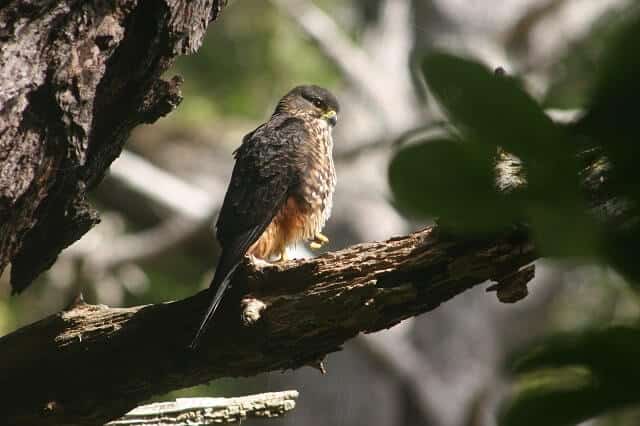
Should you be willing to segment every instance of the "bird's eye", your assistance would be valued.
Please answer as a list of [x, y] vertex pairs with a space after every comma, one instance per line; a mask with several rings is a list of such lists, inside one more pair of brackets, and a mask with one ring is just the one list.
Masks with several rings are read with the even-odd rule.
[[322, 101], [318, 99], [313, 99], [312, 101], [313, 105], [319, 108], [322, 106]]

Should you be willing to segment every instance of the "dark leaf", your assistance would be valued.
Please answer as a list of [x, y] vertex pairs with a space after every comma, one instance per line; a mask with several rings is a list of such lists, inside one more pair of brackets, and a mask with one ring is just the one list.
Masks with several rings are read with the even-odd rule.
[[599, 73], [587, 113], [579, 126], [582, 132], [604, 147], [614, 166], [614, 178], [622, 190], [640, 202], [640, 169], [637, 165], [637, 159], [640, 155], [640, 123], [637, 105], [640, 98], [640, 55], [636, 54], [640, 43], [640, 12], [636, 6], [636, 13], [632, 13], [619, 32], [599, 64]]
[[444, 107], [450, 118], [470, 140], [494, 146], [500, 146], [524, 160], [545, 160], [550, 156], [561, 156], [569, 150], [563, 142], [559, 130], [539, 106], [537, 102], [524, 91], [515, 80], [509, 77], [497, 75], [478, 63], [443, 53], [435, 53], [426, 56], [422, 67], [427, 83], [440, 104]]
[[512, 224], [518, 217], [516, 204], [498, 192], [495, 186], [494, 157], [496, 152], [479, 145], [450, 140], [440, 139], [408, 146], [401, 149], [392, 160], [389, 173], [391, 186], [398, 206], [412, 213], [441, 218], [441, 223], [458, 231], [485, 232], [496, 230]]
[[502, 407], [499, 417], [499, 426], [572, 426], [596, 416], [605, 411], [620, 406], [622, 402], [615, 403], [612, 393], [616, 391], [615, 387], [603, 386], [599, 377], [595, 375], [587, 368], [576, 366], [555, 369], [543, 370], [523, 375], [512, 388], [513, 395]]
[[640, 356], [640, 328], [625, 326], [618, 326], [578, 333], [565, 333], [548, 338], [529, 347], [525, 352], [518, 355], [510, 362], [511, 369], [518, 374], [511, 398], [503, 406], [500, 422], [502, 426], [553, 425], [572, 425], [632, 402], [640, 402], [640, 372], [637, 368], [637, 361]]

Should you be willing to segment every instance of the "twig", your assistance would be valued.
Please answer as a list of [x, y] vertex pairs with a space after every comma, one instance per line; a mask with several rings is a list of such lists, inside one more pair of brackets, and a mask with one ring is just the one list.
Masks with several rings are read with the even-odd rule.
[[166, 210], [171, 217], [154, 228], [117, 237], [108, 243], [100, 242], [100, 250], [96, 250], [92, 239], [88, 237], [81, 240], [64, 253], [68, 256], [87, 258], [88, 267], [102, 271], [112, 269], [125, 263], [145, 261], [156, 258], [172, 250], [208, 228], [222, 202], [224, 191], [222, 184], [217, 184], [209, 191], [205, 191], [165, 171], [132, 152], [124, 150], [121, 155], [111, 166], [109, 177], [141, 197]]
[[355, 44], [334, 21], [331, 17], [310, 1], [292, 0], [270, 0], [274, 5], [283, 12], [289, 15], [294, 22], [316, 43], [321, 50], [342, 72], [347, 79], [365, 95], [377, 104], [381, 104], [385, 101], [381, 97], [381, 90], [385, 89], [379, 86], [379, 79], [374, 75], [375, 68], [366, 52]]
[[168, 211], [178, 213], [185, 218], [194, 221], [200, 221], [208, 219], [216, 208], [221, 204], [225, 189], [221, 183], [218, 187], [205, 191], [190, 184], [150, 163], [146, 160], [134, 153], [124, 150], [118, 159], [111, 165], [110, 172], [111, 176], [124, 184], [128, 187], [154, 200]]
[[102, 245], [100, 250], [91, 250], [86, 252], [88, 266], [92, 269], [97, 268], [101, 270], [113, 269], [123, 264], [132, 263], [148, 262], [158, 258], [187, 242], [197, 235], [203, 232], [210, 233], [210, 226], [214, 212], [203, 220], [197, 221], [189, 221], [181, 217], [173, 217], [150, 229], [135, 233], [127, 234], [116, 237], [111, 241]]
[[287, 391], [266, 393], [232, 398], [180, 398], [173, 402], [162, 402], [139, 406], [126, 414], [120, 419], [110, 422], [105, 426], [142, 426], [146, 425], [161, 426], [202, 426], [225, 423], [238, 423], [249, 418], [270, 418], [281, 417], [295, 408], [298, 391]]

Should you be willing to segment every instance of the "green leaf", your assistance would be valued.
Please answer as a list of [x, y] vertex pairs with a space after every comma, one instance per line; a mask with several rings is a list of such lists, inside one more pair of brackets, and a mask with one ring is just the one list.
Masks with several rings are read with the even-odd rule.
[[438, 101], [444, 108], [453, 122], [469, 139], [493, 146], [500, 146], [524, 160], [545, 160], [550, 156], [558, 155], [568, 151], [569, 147], [562, 143], [561, 132], [533, 99], [512, 78], [496, 75], [482, 65], [472, 61], [443, 53], [433, 53], [425, 57], [422, 68], [427, 83]]
[[[597, 228], [586, 214], [587, 208], [580, 189], [576, 147], [569, 142], [566, 132], [552, 122], [534, 99], [526, 93], [513, 78], [497, 75], [478, 63], [443, 53], [427, 55], [422, 64], [425, 77], [434, 95], [467, 140], [494, 150], [498, 145], [522, 159], [527, 178], [527, 185], [514, 197], [510, 197], [509, 215], [500, 215], [499, 221], [509, 217], [523, 217], [533, 225], [533, 235], [537, 244], [545, 254], [563, 256], [587, 256], [596, 254], [598, 246]], [[473, 202], [488, 191], [478, 191], [475, 199], [466, 198], [464, 202]], [[514, 206], [518, 214], [513, 216]]]
[[565, 333], [552, 336], [532, 345], [523, 353], [517, 355], [510, 363], [511, 370], [518, 374], [511, 396], [503, 405], [499, 421], [502, 426], [555, 425], [572, 425], [630, 403], [640, 402], [640, 372], [636, 366], [640, 355], [640, 329], [636, 327], [615, 326], [578, 333]]
[[640, 253], [640, 230], [637, 222], [630, 226], [625, 226], [618, 230], [609, 231], [604, 239], [604, 244], [606, 248], [606, 260], [629, 280], [632, 285], [640, 286], [640, 262], [638, 262], [638, 253]]
[[401, 149], [392, 160], [389, 171], [390, 183], [398, 206], [412, 213], [440, 218], [443, 224], [457, 231], [466, 232], [488, 232], [500, 229], [512, 224], [518, 217], [517, 205], [498, 192], [495, 186], [494, 157], [495, 152], [480, 145], [444, 139], [439, 139], [408, 146]]
[[609, 400], [602, 394], [603, 389], [599, 382], [598, 377], [586, 368], [577, 366], [539, 371], [521, 376], [513, 389], [514, 396], [502, 407], [499, 417], [499, 426], [565, 426], [575, 425], [599, 414], [609, 408]]
[[640, 91], [640, 83], [638, 76], [640, 69], [640, 56], [634, 53], [640, 43], [640, 9], [636, 7], [619, 29], [618, 33], [614, 38], [600, 62], [599, 70], [591, 99], [591, 109], [600, 110], [606, 108], [612, 114], [622, 114], [628, 117], [637, 117], [636, 111], [618, 108], [636, 105]]
[[[640, 121], [638, 115], [638, 101], [640, 97], [640, 55], [635, 54], [640, 43], [640, 5], [634, 5], [627, 14], [627, 17], [619, 27], [608, 48], [599, 62], [598, 74], [587, 113], [577, 126], [578, 131], [593, 143], [602, 146], [607, 157], [613, 166], [608, 178], [610, 192], [622, 199], [629, 200], [632, 207], [628, 217], [637, 216], [640, 203], [640, 168], [637, 163], [640, 153]], [[608, 230], [606, 238], [606, 259], [632, 281], [640, 282], [640, 266], [637, 260], [640, 232], [637, 221], [631, 220], [624, 228], [614, 232]]]
[[515, 372], [531, 371], [537, 368], [555, 367], [568, 365], [583, 364], [599, 370], [615, 371], [623, 375], [635, 375], [640, 377], [640, 370], [632, 368], [640, 357], [640, 328], [631, 326], [613, 326], [574, 333], [561, 333], [551, 336], [531, 345], [525, 352], [515, 355], [509, 363], [511, 369]]
[[637, 201], [640, 201], [640, 170], [637, 166], [637, 159], [640, 154], [640, 120], [638, 120], [638, 100], [640, 98], [640, 55], [635, 53], [640, 43], [640, 8], [636, 7], [622, 26], [601, 60], [597, 79], [587, 113], [578, 128], [588, 136], [595, 139], [596, 143], [604, 147], [614, 166], [613, 177], [619, 188]]
[[559, 198], [554, 201], [549, 199], [540, 202], [527, 200], [526, 205], [526, 216], [532, 230], [532, 237], [538, 250], [546, 256], [555, 257], [589, 258], [598, 256], [601, 250], [600, 229], [598, 225], [586, 212], [585, 203], [577, 197], [572, 199], [570, 191], [565, 199]]

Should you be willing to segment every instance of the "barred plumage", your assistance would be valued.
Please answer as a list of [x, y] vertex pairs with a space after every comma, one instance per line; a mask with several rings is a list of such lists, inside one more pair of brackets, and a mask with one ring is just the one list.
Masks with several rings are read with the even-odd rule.
[[202, 333], [217, 307], [233, 273], [246, 253], [267, 260], [284, 255], [286, 247], [303, 240], [326, 241], [321, 232], [331, 213], [336, 177], [332, 156], [333, 144], [331, 131], [336, 122], [339, 108], [336, 98], [325, 89], [315, 86], [298, 86], [282, 98], [269, 121], [244, 137], [242, 144], [235, 153], [236, 162], [216, 227], [218, 239], [222, 247], [222, 252], [211, 286], [216, 288], [216, 294], [191, 345], [195, 349]]

